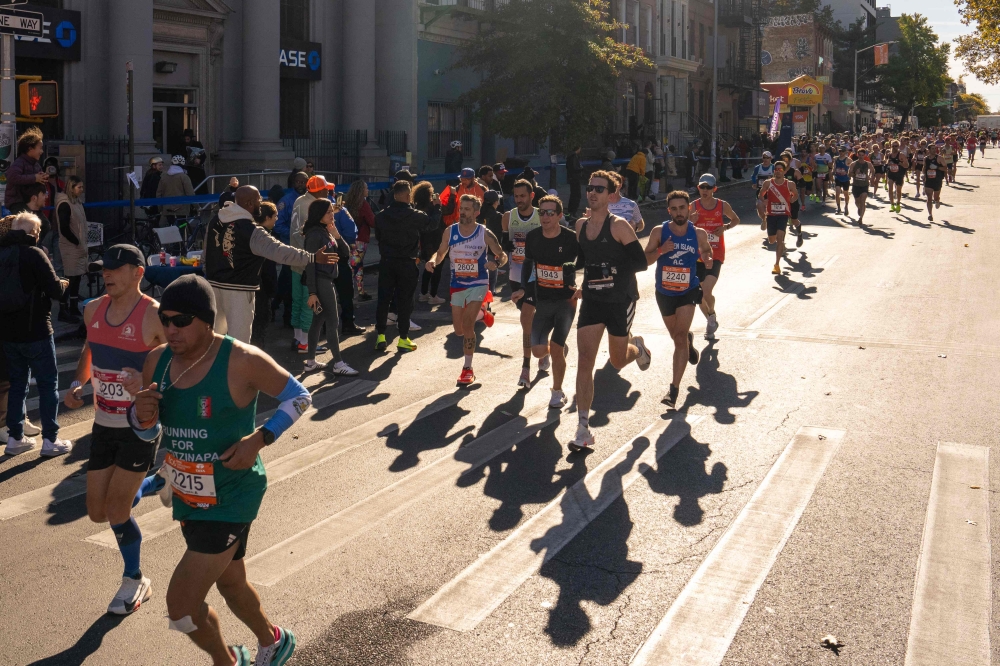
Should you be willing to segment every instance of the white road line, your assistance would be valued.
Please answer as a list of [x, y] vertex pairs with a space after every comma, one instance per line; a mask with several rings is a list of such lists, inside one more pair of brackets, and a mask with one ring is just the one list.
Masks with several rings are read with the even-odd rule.
[[844, 431], [802, 426], [787, 446], [749, 501], [694, 574], [666, 614], [632, 659], [632, 665], [718, 666], [722, 661], [754, 598], [799, 520], [817, 485], [844, 438]]
[[992, 609], [989, 485], [989, 447], [941, 442], [938, 446], [922, 540], [905, 662], [905, 666], [987, 666], [991, 663], [990, 628]]
[[323, 558], [329, 553], [371, 530], [380, 523], [428, 495], [452, 484], [465, 472], [478, 467], [559, 419], [559, 411], [547, 409], [548, 396], [536, 391], [544, 400], [534, 400], [522, 410], [522, 414], [458, 449], [454, 455], [446, 455], [347, 508], [248, 559], [248, 578], [255, 583], [269, 586]]
[[[805, 278], [794, 287], [792, 291], [776, 297], [769, 302], [752, 315], [750, 324], [744, 328], [750, 330], [758, 329], [775, 314], [786, 305], [798, 296], [806, 287], [815, 282], [819, 274], [815, 274], [811, 277]], [[816, 268], [826, 269], [833, 265], [839, 257], [839, 255], [833, 255], [828, 259]]]
[[684, 418], [679, 416], [652, 424], [630, 442], [622, 446], [581, 480], [565, 491], [488, 553], [482, 556], [406, 617], [411, 619], [459, 631], [471, 631], [547, 561], [552, 558], [617, 498], [648, 468], [653, 466], [660, 457], [691, 432], [690, 428], [704, 417], [688, 415]]
[[[330, 438], [318, 441], [267, 463], [266, 467], [269, 487], [373, 440], [410, 427], [413, 423], [454, 405], [469, 393], [463, 391], [447, 390], [383, 415]], [[148, 541], [180, 527], [172, 518], [172, 509], [162, 507], [144, 514], [136, 519], [143, 534], [143, 540]], [[113, 531], [108, 529], [88, 537], [86, 541], [114, 549], [118, 547]]]
[[[8, 520], [19, 516], [86, 493], [86, 475], [81, 472], [55, 483], [0, 501], [0, 521]], [[354, 380], [354, 381], [336, 386], [332, 389], [315, 394], [313, 406], [305, 415], [368, 392], [378, 386], [377, 382], [366, 380]], [[93, 420], [79, 423], [60, 431], [64, 438], [80, 438], [92, 432]], [[256, 420], [257, 426], [262, 425], [276, 410], [270, 410], [257, 415]]]

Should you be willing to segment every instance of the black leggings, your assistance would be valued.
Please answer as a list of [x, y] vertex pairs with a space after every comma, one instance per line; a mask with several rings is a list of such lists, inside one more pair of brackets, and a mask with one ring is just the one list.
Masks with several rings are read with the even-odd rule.
[[320, 314], [314, 315], [311, 326], [308, 332], [308, 358], [314, 359], [322, 326], [326, 322], [327, 332], [327, 346], [332, 354], [334, 364], [342, 360], [339, 342], [340, 322], [338, 312], [338, 302], [336, 286], [333, 280], [322, 278], [317, 278], [316, 285], [316, 291], [322, 310]]
[[68, 305], [71, 313], [79, 313], [78, 302], [79, 304], [79, 292], [81, 281], [83, 276], [70, 276], [67, 278], [69, 283], [67, 289], [64, 294], [62, 299], [62, 303]]
[[436, 266], [434, 271], [428, 271], [425, 265], [421, 280], [421, 294], [428, 294], [428, 286], [430, 289], [430, 295], [435, 298], [438, 294], [439, 286], [443, 271], [440, 266]]

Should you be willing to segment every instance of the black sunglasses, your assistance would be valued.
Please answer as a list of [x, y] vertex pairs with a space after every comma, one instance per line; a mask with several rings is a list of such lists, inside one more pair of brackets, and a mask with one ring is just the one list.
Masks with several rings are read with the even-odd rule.
[[586, 188], [586, 192], [590, 193], [591, 192], [604, 193], [608, 186], [596, 186], [588, 185]]
[[697, 189], [714, 189], [714, 186], [706, 184], [699, 184]]
[[171, 324], [172, 324], [177, 328], [184, 328], [192, 324], [195, 316], [191, 314], [180, 314], [172, 316], [168, 316], [163, 314], [159, 314], [159, 318], [164, 328]]

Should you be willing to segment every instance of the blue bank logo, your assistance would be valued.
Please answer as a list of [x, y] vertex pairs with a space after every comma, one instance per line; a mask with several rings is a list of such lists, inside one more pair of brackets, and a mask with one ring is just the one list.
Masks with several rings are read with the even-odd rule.
[[308, 64], [311, 70], [315, 71], [319, 69], [320, 65], [320, 54], [316, 51], [311, 51], [308, 55]]
[[77, 41], [77, 31], [75, 27], [70, 21], [64, 20], [55, 28], [55, 35], [56, 39], [61, 46], [65, 48], [71, 47]]

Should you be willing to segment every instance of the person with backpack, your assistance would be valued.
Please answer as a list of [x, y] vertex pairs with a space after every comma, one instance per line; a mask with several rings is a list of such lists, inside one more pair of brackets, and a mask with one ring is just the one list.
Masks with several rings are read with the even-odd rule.
[[10, 380], [6, 423], [8, 430], [5, 454], [16, 455], [34, 448], [35, 439], [24, 434], [25, 408], [24, 398], [28, 390], [29, 372], [34, 375], [38, 388], [43, 440], [42, 456], [55, 456], [67, 453], [72, 449], [72, 442], [57, 438], [59, 427], [57, 416], [59, 398], [57, 388], [58, 373], [51, 316], [51, 299], [61, 299], [69, 282], [59, 278], [44, 252], [36, 246], [41, 232], [41, 220], [33, 213], [20, 213], [13, 218], [11, 231], [0, 240], [0, 283], [5, 286], [0, 292], [0, 314], [6, 324], [0, 328], [0, 338], [7, 361]]

